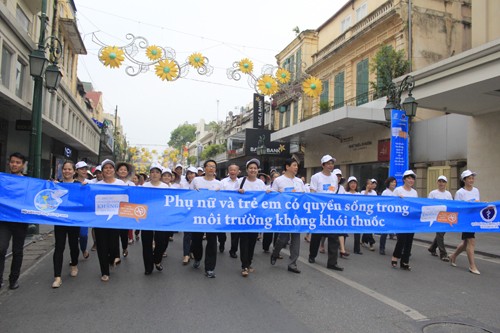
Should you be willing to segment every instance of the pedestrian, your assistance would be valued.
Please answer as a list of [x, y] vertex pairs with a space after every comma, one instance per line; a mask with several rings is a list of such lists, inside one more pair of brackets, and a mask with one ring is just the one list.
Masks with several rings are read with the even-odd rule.
[[[54, 281], [52, 284], [52, 288], [59, 288], [62, 284], [62, 280], [61, 276], [63, 263], [63, 257], [67, 238], [70, 251], [71, 262], [70, 263], [70, 276], [75, 278], [78, 274], [79, 240], [80, 232], [80, 227], [65, 225], [55, 225], [54, 229], [55, 247], [53, 255]], [[71, 161], [65, 161], [62, 166], [62, 178], [61, 182], [66, 183], [80, 183], [74, 178], [76, 171], [75, 164]]]
[[[296, 176], [299, 168], [299, 164], [294, 158], [288, 158], [284, 164], [284, 174], [276, 178], [273, 183], [272, 188], [273, 191], [282, 192], [306, 192], [305, 186], [302, 180]], [[296, 263], [300, 253], [300, 233], [279, 233], [276, 243], [270, 258], [271, 265], [275, 265], [276, 261], [280, 254], [281, 249], [290, 241], [290, 259], [288, 265], [288, 272], [298, 273], [302, 272], [298, 268]]]
[[[238, 234], [240, 250], [241, 270], [242, 268], [241, 275], [246, 278], [253, 270], [252, 263], [255, 247], [257, 241], [258, 233], [250, 232], [242, 232]], [[260, 160], [253, 158], [246, 162], [246, 168], [247, 176], [243, 177], [238, 180], [238, 191], [243, 194], [247, 191], [266, 191], [266, 185], [261, 179], [257, 178], [259, 167], [260, 169]]]
[[[264, 254], [265, 253], [269, 253], [270, 251], [270, 245], [273, 244], [273, 247], [276, 241], [278, 233], [266, 232], [263, 235], [262, 246]], [[274, 182], [276, 178], [277, 178], [281, 175], [275, 170], [272, 170], [270, 176], [270, 184], [268, 185], [268, 189], [271, 189]], [[284, 258], [280, 255], [278, 255], [278, 260]]]
[[[335, 169], [331, 172], [337, 177], [337, 182], [338, 184], [336, 192], [336, 194], [344, 194], [346, 193], [345, 189], [343, 185], [344, 184], [346, 179], [342, 177], [342, 173], [340, 169]], [[347, 251], [345, 247], [345, 240], [348, 236], [348, 234], [344, 233], [343, 234], [339, 234], [339, 256], [342, 258], [346, 259], [346, 257], [350, 255]], [[324, 243], [326, 238], [324, 237], [323, 236], [321, 241], [320, 248], [320, 253], [325, 253]]]
[[[192, 239], [192, 233], [184, 231], [183, 234], [183, 259], [182, 261], [183, 265], [189, 264], [191, 258], [190, 254], [192, 253], [191, 249]], [[197, 177], [197, 170], [193, 167], [189, 167], [186, 172], [186, 177], [185, 175], [186, 182], [183, 182], [182, 188], [189, 190], [192, 183], [193, 179]], [[178, 184], [172, 183], [172, 188], [176, 188]], [[172, 175], [172, 179], [176, 174], [175, 171]]]
[[[361, 194], [357, 191], [358, 186], [358, 182], [356, 177], [352, 176], [350, 176], [347, 181], [347, 190], [344, 194], [353, 195], [357, 195]], [[361, 248], [361, 234], [357, 233], [354, 233], [353, 236], [354, 240], [353, 249], [353, 253], [355, 254], [362, 255]]]
[[[165, 252], [169, 239], [169, 232], [165, 231], [141, 230], [143, 259], [145, 271], [145, 275], [151, 275], [155, 267], [158, 271], [163, 271], [162, 261], [164, 252]], [[144, 183], [142, 187], [164, 189], [169, 187], [168, 185], [161, 181], [162, 167], [157, 163], [153, 163], [150, 167], [149, 181]], [[154, 247], [153, 244], [153, 239], [154, 241]]]
[[[432, 256], [438, 256], [435, 249], [439, 248], [439, 256], [442, 261], [448, 262], [449, 260], [445, 246], [444, 241], [445, 232], [436, 232], [435, 237], [431, 245], [428, 249]], [[437, 180], [437, 184], [438, 188], [430, 192], [428, 196], [429, 199], [452, 200], [454, 200], [450, 192], [446, 190], [447, 179], [444, 175], [440, 175]]]
[[[240, 167], [234, 163], [230, 163], [227, 169], [228, 176], [221, 181], [222, 190], [233, 191], [238, 191], [239, 187], [238, 177], [240, 173]], [[239, 241], [239, 237], [240, 233], [231, 233], [231, 247], [229, 251], [230, 258], [237, 258], [237, 252]], [[219, 248], [220, 252], [224, 252], [224, 246], [225, 240], [224, 243], [220, 243]], [[220, 242], [222, 237], [219, 237]], [[224, 236], [222, 238], [224, 241]]]
[[76, 172], [76, 180], [82, 184], [92, 183], [93, 181], [88, 179], [87, 176], [88, 166], [86, 162], [84, 161], [80, 161], [75, 164]]
[[[332, 172], [334, 169], [334, 164], [336, 159], [329, 155], [325, 155], [321, 159], [322, 170], [311, 177], [311, 182], [310, 191], [313, 193], [317, 193], [334, 194], [338, 193], [339, 187], [337, 175]], [[328, 239], [328, 253], [327, 268], [339, 271], [343, 271], [344, 269], [338, 265], [337, 261], [339, 254], [339, 235], [330, 233], [312, 233], [309, 249], [309, 257], [308, 259], [309, 263], [315, 263], [315, 259], [318, 253], [321, 241], [323, 237]], [[344, 253], [342, 254], [345, 256], [348, 254]]]
[[[410, 271], [411, 267], [409, 264], [409, 260], [411, 253], [412, 245], [413, 241], [414, 233], [397, 233], [397, 242], [391, 260], [391, 265], [393, 268], [397, 268], [398, 261], [400, 258], [400, 265], [401, 269]], [[411, 170], [406, 170], [403, 174], [403, 179], [404, 185], [397, 187], [394, 191], [395, 195], [402, 198], [409, 197], [418, 197], [418, 193], [413, 187], [415, 183], [416, 178], [416, 174]]]
[[[458, 246], [454, 253], [449, 257], [450, 263], [453, 267], [456, 267], [456, 260], [459, 254], [465, 250], [466, 252], [469, 263], [469, 271], [474, 274], [481, 275], [475, 263], [474, 251], [475, 251], [475, 232], [462, 232], [462, 242]], [[476, 202], [480, 202], [480, 195], [479, 191], [474, 185], [476, 173], [469, 170], [466, 170], [461, 173], [461, 188], [455, 193], [455, 200], [459, 201]]]
[[[108, 282], [110, 273], [109, 267], [110, 265], [115, 266], [121, 263], [120, 256], [119, 246], [120, 239], [118, 229], [97, 227], [94, 228], [96, 239], [96, 246], [101, 272], [101, 281]], [[120, 185], [125, 186], [126, 184], [121, 180], [115, 178], [115, 164], [112, 160], [106, 159], [101, 164], [102, 168], [103, 180], [97, 182], [96, 184], [105, 185]]]
[[[135, 183], [130, 180], [133, 174], [134, 174], [134, 170], [133, 166], [128, 163], [124, 162], [119, 162], [116, 166], [116, 178], [123, 181], [126, 186], [136, 186]], [[119, 229], [119, 232], [122, 248], [123, 257], [126, 258], [128, 255], [128, 244], [131, 244], [133, 241], [133, 230], [123, 229]]]
[[[190, 188], [196, 190], [206, 189], [207, 190], [218, 191], [221, 189], [221, 185], [220, 181], [216, 179], [217, 163], [211, 159], [205, 161], [203, 166], [205, 171], [205, 175], [201, 177], [196, 177], [192, 182]], [[217, 233], [209, 232], [206, 233], [205, 260], [205, 275], [209, 278], [215, 278], [216, 276], [214, 271], [216, 266], [217, 252]], [[202, 256], [203, 258], [203, 232], [193, 232], [192, 235], [192, 245], [191, 245], [194, 257], [193, 267], [197, 269], [200, 267]]]
[[[386, 189], [382, 192], [381, 196], [395, 196], [394, 191], [396, 187], [397, 183], [397, 181], [394, 177], [390, 176], [392, 177], [388, 177], [384, 183], [386, 187]], [[385, 255], [385, 249], [386, 241], [388, 234], [384, 233], [385, 234], [381, 234], [379, 248], [379, 254], [381, 255]], [[389, 234], [390, 239], [393, 239], [394, 235], [395, 234]]]
[[[377, 180], [373, 178], [367, 180], [365, 190], [361, 190], [361, 195], [368, 195], [377, 196], [376, 188], [377, 186]], [[362, 234], [361, 240], [362, 244], [364, 247], [368, 247], [370, 251], [375, 251], [374, 244], [375, 244], [375, 240], [373, 236], [373, 233], [369, 233], [367, 234]]]
[[[3, 276], [6, 256], [10, 241], [12, 238], [12, 259], [9, 280], [9, 289], [18, 289], [19, 285], [18, 281], [23, 260], [24, 243], [29, 225], [25, 223], [0, 221], [0, 290], [3, 284]], [[9, 156], [9, 172], [14, 175], [19, 176], [24, 176], [23, 172], [26, 161], [26, 157], [17, 151]]]

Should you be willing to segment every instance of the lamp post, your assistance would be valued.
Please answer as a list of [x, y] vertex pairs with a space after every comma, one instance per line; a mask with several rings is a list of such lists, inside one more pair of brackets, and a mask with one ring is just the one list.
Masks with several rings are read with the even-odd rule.
[[[38, 49], [32, 51], [29, 56], [30, 68], [30, 74], [34, 80], [34, 87], [32, 113], [32, 117], [31, 121], [32, 127], [30, 138], [28, 174], [32, 177], [37, 178], [41, 178], [41, 154], [42, 132], [42, 111], [43, 89], [43, 75], [45, 75], [45, 83], [50, 92], [56, 91], [59, 85], [62, 75], [57, 65], [57, 61], [62, 57], [62, 44], [56, 37], [52, 36], [45, 39], [45, 30], [47, 23], [46, 8], [47, 10], [47, 0], [42, 0], [42, 4], [40, 20], [41, 20], [40, 35], [38, 45]], [[49, 50], [50, 60], [45, 58], [45, 49]], [[47, 68], [50, 61], [51, 63]]]
[[[394, 109], [404, 110], [407, 117], [412, 118], [416, 115], [418, 104], [415, 99], [412, 95], [412, 91], [415, 86], [414, 77], [408, 74], [402, 81], [398, 88], [392, 81], [388, 88], [387, 97], [387, 103], [384, 109], [384, 113], [386, 121], [391, 121], [391, 110]], [[401, 97], [402, 93], [408, 89], [408, 98], [407, 96], [401, 105]]]

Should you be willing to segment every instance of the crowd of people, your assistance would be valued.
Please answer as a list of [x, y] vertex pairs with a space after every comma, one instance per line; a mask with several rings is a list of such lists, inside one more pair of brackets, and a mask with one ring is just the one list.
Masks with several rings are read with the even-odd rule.
[[[300, 163], [292, 158], [286, 160], [281, 174], [273, 169], [269, 175], [261, 172], [260, 160], [253, 158], [246, 162], [243, 177], [239, 165], [231, 163], [227, 169], [227, 178], [217, 180], [217, 162], [211, 159], [205, 161], [202, 168], [189, 167], [183, 172], [183, 166], [179, 164], [172, 170], [157, 163], [152, 163], [148, 174], [136, 174], [131, 164], [106, 159], [91, 172], [86, 162], [65, 161], [62, 166], [62, 178], [56, 181], [67, 183], [77, 183], [90, 186], [94, 184], [199, 190], [217, 191], [222, 190], [244, 193], [248, 191], [303, 192], [354, 195], [377, 195], [377, 179], [368, 179], [360, 192], [358, 178], [351, 176], [345, 181], [340, 170], [335, 168], [336, 159], [329, 154], [321, 158], [321, 170], [312, 176], [309, 184], [297, 176]], [[96, 251], [100, 267], [102, 282], [110, 280], [110, 266], [119, 266], [122, 257], [128, 257], [128, 246], [141, 241], [145, 275], [151, 275], [155, 268], [158, 272], [163, 270], [162, 262], [175, 231], [124, 230], [118, 229], [94, 227], [91, 233], [93, 244], [90, 251]], [[254, 271], [252, 263], [257, 241], [261, 240], [263, 253], [270, 253], [270, 264], [275, 265], [278, 259], [284, 259], [280, 251], [288, 245], [290, 254], [287, 266], [289, 272], [300, 274], [297, 263], [300, 253], [301, 235], [297, 233], [273, 233], [233, 232], [230, 236], [230, 258], [238, 258], [238, 248], [241, 265], [241, 276], [246, 277]], [[206, 232], [183, 232], [182, 243], [183, 252], [182, 265], [188, 265], [192, 260], [194, 269], [199, 269], [204, 258], [203, 266], [206, 278], [216, 278], [217, 250], [225, 252], [226, 233]], [[53, 256], [54, 278], [52, 288], [61, 288], [64, 251], [67, 239], [70, 255], [70, 277], [77, 277], [80, 252], [85, 260], [91, 255], [87, 249], [89, 229], [85, 227], [55, 225], [54, 230], [55, 247]], [[5, 257], [9, 243], [12, 238], [12, 261], [9, 279], [9, 289], [17, 289], [23, 257], [23, 247], [28, 227], [26, 223], [0, 221], [0, 288], [2, 287]], [[327, 253], [327, 268], [338, 271], [344, 271], [337, 260], [347, 258], [350, 254], [346, 247], [347, 234], [329, 234], [314, 233], [304, 237], [309, 244], [308, 262], [314, 264], [318, 253]], [[439, 258], [455, 267], [458, 255], [465, 250], [469, 263], [469, 272], [480, 275], [474, 259], [475, 238], [473, 233], [462, 232], [462, 242], [453, 254], [448, 255], [444, 243], [445, 233], [438, 232], [428, 251]], [[390, 263], [391, 267], [411, 271], [410, 260], [414, 233], [398, 233], [397, 235], [382, 234], [379, 241], [379, 253], [384, 256], [387, 236], [397, 239]], [[385, 190], [380, 194], [384, 196], [419, 197], [414, 187], [417, 176], [411, 169], [403, 173], [403, 185], [396, 188], [397, 180], [390, 176], [385, 182]], [[480, 201], [479, 190], [473, 186], [476, 173], [466, 169], [461, 175], [462, 186], [455, 196], [455, 200], [470, 201]], [[375, 251], [373, 234], [354, 234], [353, 254], [362, 255], [361, 247]], [[448, 180], [443, 174], [437, 178], [437, 188], [428, 194], [429, 199], [453, 200], [452, 194], [446, 189]], [[9, 158], [9, 169], [11, 174], [22, 176], [26, 159], [21, 153], [14, 153]], [[328, 241], [326, 252], [324, 242]]]

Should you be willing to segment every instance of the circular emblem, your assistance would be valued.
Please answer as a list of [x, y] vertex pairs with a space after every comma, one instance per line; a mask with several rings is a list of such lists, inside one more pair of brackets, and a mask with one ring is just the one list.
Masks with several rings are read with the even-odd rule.
[[482, 209], [480, 213], [481, 214], [481, 218], [486, 222], [492, 222], [495, 218], [497, 214], [496, 206], [489, 206], [487, 207]]
[[146, 214], [146, 209], [142, 206], [137, 206], [134, 210], [134, 212], [135, 216], [140, 217], [144, 217]]
[[44, 212], [52, 212], [56, 210], [62, 202], [60, 198], [61, 194], [60, 191], [46, 189], [41, 191], [35, 196], [34, 200], [34, 204], [37, 209]]

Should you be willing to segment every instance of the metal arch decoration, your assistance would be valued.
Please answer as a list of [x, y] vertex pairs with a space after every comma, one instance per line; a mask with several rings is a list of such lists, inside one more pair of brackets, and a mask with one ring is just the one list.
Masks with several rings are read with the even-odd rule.
[[174, 49], [170, 47], [163, 47], [155, 45], [151, 45], [145, 37], [140, 36], [136, 36], [130, 33], [126, 34], [126, 38], [129, 42], [122, 46], [110, 46], [103, 43], [93, 32], [91, 40], [101, 47], [98, 53], [99, 60], [106, 66], [112, 68], [119, 68], [126, 59], [130, 64], [125, 67], [126, 74], [130, 76], [136, 76], [140, 74], [148, 72], [153, 67], [157, 76], [163, 80], [174, 81], [187, 75], [189, 71], [189, 66], [195, 68], [198, 74], [208, 76], [213, 73], [213, 68], [209, 63], [209, 59], [200, 53], [194, 53], [188, 57], [184, 63], [180, 64], [176, 59], [176, 53]]

